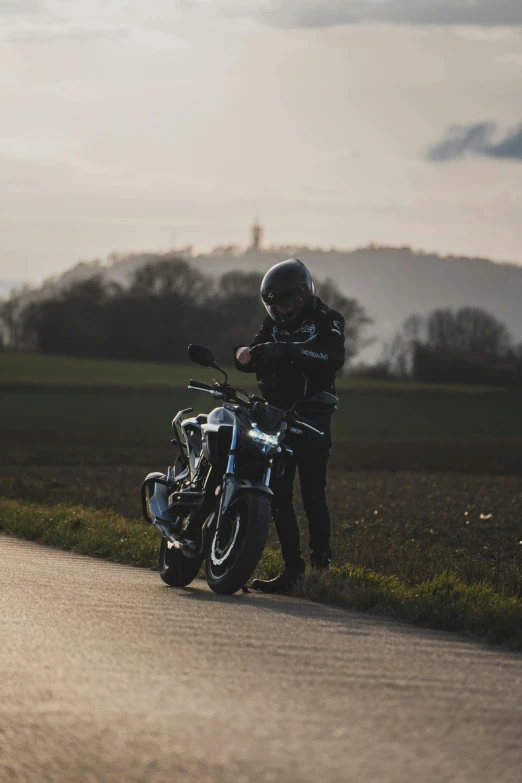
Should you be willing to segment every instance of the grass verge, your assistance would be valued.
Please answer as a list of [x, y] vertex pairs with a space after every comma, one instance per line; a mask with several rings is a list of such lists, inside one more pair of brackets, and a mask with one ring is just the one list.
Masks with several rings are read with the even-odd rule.
[[[522, 599], [503, 596], [486, 583], [467, 584], [453, 572], [445, 571], [433, 578], [413, 585], [408, 584], [397, 577], [380, 574], [366, 567], [347, 564], [340, 567], [332, 567], [329, 572], [323, 574], [311, 572], [302, 579], [294, 591], [294, 595], [312, 600], [376, 614], [439, 630], [463, 632], [495, 644], [504, 644], [512, 648], [522, 650]], [[281, 569], [280, 553], [265, 550], [258, 571], [272, 577]]]
[[[456, 574], [446, 571], [429, 580], [411, 586], [397, 577], [377, 573], [365, 567], [347, 564], [322, 575], [310, 574], [297, 587], [295, 595], [317, 601], [382, 615], [436, 629], [465, 632], [494, 643], [502, 643], [516, 649], [522, 649], [522, 599], [503, 596], [486, 583], [466, 584]], [[109, 511], [68, 504], [50, 506], [7, 499], [0, 499], [0, 529], [10, 534], [92, 556], [151, 569], [157, 564], [158, 536], [153, 530]], [[279, 570], [281, 563], [278, 551], [265, 550], [257, 571], [258, 576], [271, 577]]]
[[159, 536], [152, 528], [138, 522], [128, 520], [109, 510], [95, 510], [87, 507], [65, 503], [52, 506], [7, 499], [0, 499], [0, 530], [12, 535], [94, 557], [109, 559], [119, 563], [151, 568], [157, 567]]

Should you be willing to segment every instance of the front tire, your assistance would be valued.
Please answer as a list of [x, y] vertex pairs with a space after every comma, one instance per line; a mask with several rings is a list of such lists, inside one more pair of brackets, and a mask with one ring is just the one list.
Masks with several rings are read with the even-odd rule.
[[205, 568], [207, 581], [212, 590], [219, 594], [231, 595], [241, 589], [252, 575], [259, 561], [267, 540], [271, 514], [271, 502], [268, 496], [259, 492], [244, 491], [232, 503], [227, 513], [226, 523], [221, 527], [220, 534], [216, 531], [207, 554]]
[[162, 538], [159, 557], [159, 571], [161, 578], [167, 585], [175, 587], [183, 587], [189, 585], [196, 577], [200, 569], [202, 562], [201, 558], [196, 559], [187, 557], [178, 549], [168, 547], [166, 539]]

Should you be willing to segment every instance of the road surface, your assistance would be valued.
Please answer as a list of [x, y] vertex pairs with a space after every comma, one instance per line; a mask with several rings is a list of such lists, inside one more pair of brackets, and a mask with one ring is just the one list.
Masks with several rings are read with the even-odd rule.
[[187, 589], [166, 588], [155, 572], [93, 560], [0, 535], [0, 781], [103, 783], [155, 782], [228, 783], [302, 782], [413, 783], [520, 783], [522, 779], [522, 656], [475, 643], [454, 635], [422, 630], [395, 622], [294, 599], [253, 594], [223, 598], [211, 594], [202, 581]]

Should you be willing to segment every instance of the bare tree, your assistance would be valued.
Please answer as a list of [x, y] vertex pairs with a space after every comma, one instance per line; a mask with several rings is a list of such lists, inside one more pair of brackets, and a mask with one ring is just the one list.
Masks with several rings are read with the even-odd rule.
[[190, 266], [184, 259], [172, 258], [149, 264], [137, 270], [133, 279], [130, 289], [131, 295], [161, 296], [170, 295], [177, 295], [182, 298], [188, 298], [191, 302], [202, 303], [210, 293], [211, 285], [210, 279], [199, 270]]
[[467, 353], [482, 356], [499, 358], [506, 355], [512, 347], [512, 338], [505, 325], [497, 318], [485, 310], [475, 307], [463, 307], [456, 311], [449, 309], [441, 309], [433, 311], [427, 319], [427, 343], [430, 347], [448, 352]]
[[365, 309], [356, 299], [347, 297], [340, 293], [333, 279], [328, 278], [323, 281], [317, 283], [317, 292], [320, 298], [330, 307], [341, 313], [345, 320], [345, 335], [346, 357], [348, 361], [373, 342], [375, 338], [365, 338], [364, 331], [374, 322]]
[[401, 327], [391, 340], [384, 345], [382, 357], [382, 361], [388, 368], [389, 374], [402, 378], [410, 377], [412, 373], [415, 346], [422, 340], [425, 329], [425, 323], [423, 318], [417, 314], [412, 314], [406, 318]]
[[34, 336], [29, 328], [24, 316], [26, 309], [24, 302], [24, 296], [29, 290], [29, 286], [24, 286], [24, 289], [13, 291], [8, 298], [0, 302], [0, 342], [3, 346], [19, 350], [35, 350]]

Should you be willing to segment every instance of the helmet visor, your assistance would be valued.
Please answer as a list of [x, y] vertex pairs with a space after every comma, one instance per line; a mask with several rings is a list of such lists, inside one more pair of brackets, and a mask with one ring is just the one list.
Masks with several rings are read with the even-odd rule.
[[285, 323], [291, 321], [299, 312], [302, 308], [304, 303], [303, 295], [301, 290], [299, 288], [277, 294], [272, 293], [262, 299], [268, 313], [272, 319], [278, 323]]

